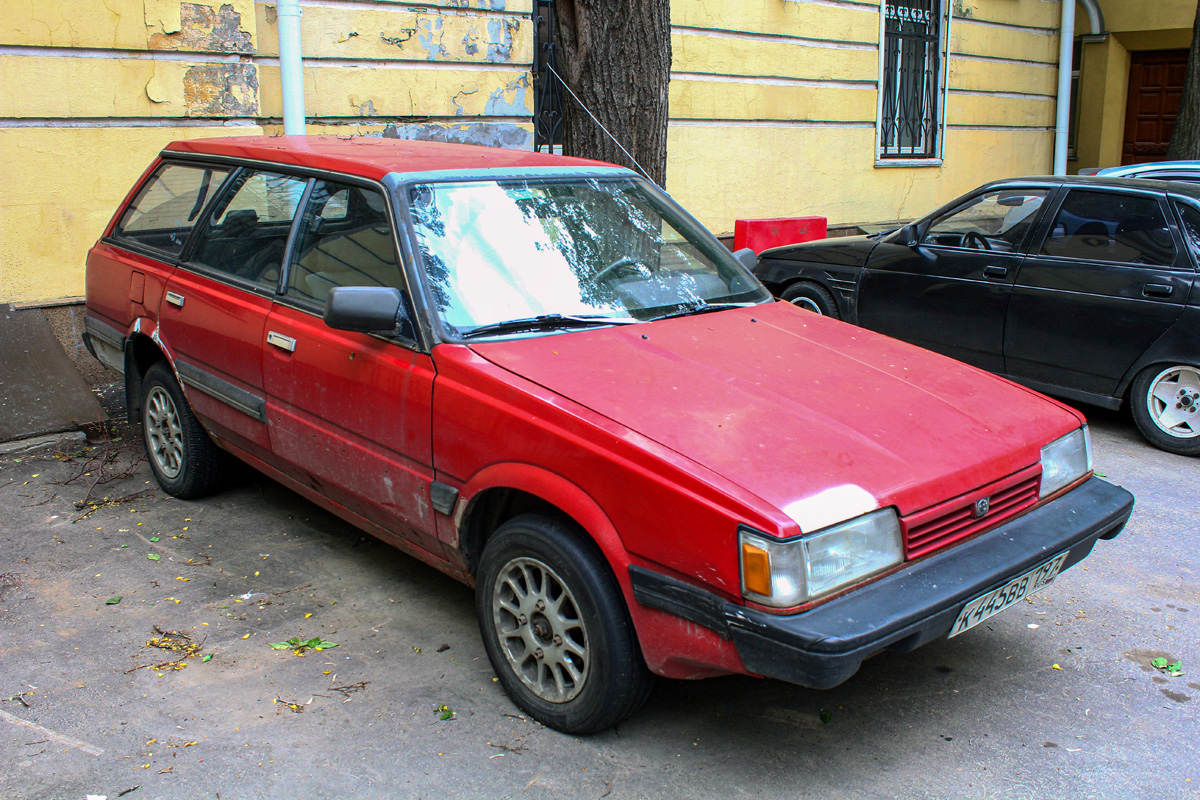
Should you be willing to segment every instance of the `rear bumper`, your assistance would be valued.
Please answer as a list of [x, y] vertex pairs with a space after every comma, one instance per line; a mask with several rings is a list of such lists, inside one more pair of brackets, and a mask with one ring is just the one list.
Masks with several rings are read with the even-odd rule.
[[931, 640], [946, 636], [966, 603], [1062, 553], [1069, 552], [1063, 570], [1087, 557], [1098, 538], [1115, 538], [1132, 513], [1134, 497], [1127, 491], [1094, 477], [1058, 499], [962, 544], [956, 545], [805, 612], [787, 616], [769, 614], [732, 603], [700, 587], [637, 566], [629, 569], [636, 599], [644, 605], [675, 614], [712, 629], [733, 642], [748, 672], [815, 688], [831, 688], [853, 676], [864, 659], [884, 650], [909, 651]]

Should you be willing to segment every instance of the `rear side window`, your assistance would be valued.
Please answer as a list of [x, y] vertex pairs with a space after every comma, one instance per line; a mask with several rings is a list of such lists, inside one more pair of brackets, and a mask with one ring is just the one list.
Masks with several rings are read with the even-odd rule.
[[1182, 221], [1184, 234], [1194, 252], [1200, 259], [1200, 211], [1190, 205], [1176, 204]]
[[1167, 266], [1173, 265], [1176, 252], [1166, 220], [1158, 200], [1152, 197], [1105, 192], [1074, 190], [1069, 193], [1057, 215], [1042, 249], [1044, 255], [1098, 261]]
[[229, 169], [168, 163], [162, 165], [146, 183], [121, 217], [114, 229], [112, 236], [175, 256], [179, 255], [206, 203], [215, 195], [229, 173]]
[[218, 273], [254, 283], [264, 288], [274, 290], [278, 282], [292, 222], [307, 184], [306, 179], [267, 172], [246, 171], [240, 173], [214, 209], [207, 226], [197, 236], [197, 242], [190, 257], [190, 262]]

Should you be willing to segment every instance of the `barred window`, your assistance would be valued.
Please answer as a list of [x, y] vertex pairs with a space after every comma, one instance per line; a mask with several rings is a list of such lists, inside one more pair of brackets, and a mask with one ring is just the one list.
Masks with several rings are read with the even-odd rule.
[[884, 0], [884, 40], [882, 66], [882, 95], [879, 141], [881, 159], [937, 158], [940, 123], [942, 10], [939, 0]]

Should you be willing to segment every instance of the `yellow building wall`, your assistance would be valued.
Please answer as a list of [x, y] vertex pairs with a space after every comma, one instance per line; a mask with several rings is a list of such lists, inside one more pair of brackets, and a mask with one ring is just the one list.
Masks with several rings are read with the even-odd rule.
[[[0, 29], [0, 172], [19, 190], [0, 194], [0, 302], [43, 304], [75, 299], [83, 295], [85, 255], [133, 183], [167, 142], [196, 137], [279, 132], [280, 103], [276, 13], [274, 4], [249, 0], [4, 0]], [[530, 67], [533, 43], [530, 0], [432, 0], [418, 3], [323, 0], [315, 5], [302, 4], [306, 110], [312, 133], [345, 133], [431, 138], [527, 148], [532, 144]]]
[[[1051, 169], [1060, 5], [1054, 0], [954, 0], [948, 31], [943, 159], [934, 166], [878, 166], [876, 160], [881, 2], [877, 0], [673, 0], [672, 5], [672, 74], [667, 188], [717, 234], [728, 234], [740, 218], [822, 214], [833, 224], [913, 218], [988, 179]], [[0, 163], [6, 175], [18, 176], [25, 191], [0, 196], [0, 301], [46, 302], [83, 293], [83, 257], [132, 183], [163, 144], [175, 138], [279, 131], [280, 106], [276, 11], [273, 3], [244, 0], [6, 0], [0, 24]], [[519, 148], [532, 146], [532, 0], [326, 0], [304, 1], [302, 23], [308, 132], [353, 133], [472, 142]]]
[[881, 27], [879, 2], [813, 3], [788, 0], [676, 0], [672, 4], [673, 48], [667, 188], [716, 233], [731, 234], [736, 218], [820, 215], [835, 224], [914, 218], [991, 178], [1048, 172], [1052, 165], [1060, 5], [1050, 0], [955, 0], [949, 28], [942, 163], [930, 166], [877, 166], [876, 149]]

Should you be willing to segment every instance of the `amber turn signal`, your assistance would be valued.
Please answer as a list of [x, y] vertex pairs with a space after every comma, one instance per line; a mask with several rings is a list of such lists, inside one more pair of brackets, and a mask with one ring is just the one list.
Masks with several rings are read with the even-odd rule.
[[747, 590], [761, 596], [770, 597], [772, 588], [771, 579], [770, 559], [767, 551], [744, 541], [742, 547], [742, 554], [743, 586]]

